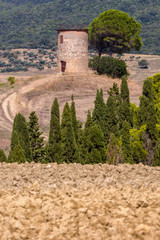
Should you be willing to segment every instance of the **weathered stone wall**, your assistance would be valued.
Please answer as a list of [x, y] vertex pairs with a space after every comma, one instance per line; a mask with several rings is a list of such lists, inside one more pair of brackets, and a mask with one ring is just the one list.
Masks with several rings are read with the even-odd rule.
[[[66, 63], [66, 67], [65, 72], [67, 73], [72, 72], [70, 73], [77, 72], [87, 72], [88, 70], [88, 34], [86, 31], [80, 30], [75, 30], [73, 31], [60, 31], [58, 34], [58, 57], [57, 62], [58, 72], [61, 72], [61, 61], [65, 61]], [[62, 44], [60, 39], [63, 34], [63, 42]]]

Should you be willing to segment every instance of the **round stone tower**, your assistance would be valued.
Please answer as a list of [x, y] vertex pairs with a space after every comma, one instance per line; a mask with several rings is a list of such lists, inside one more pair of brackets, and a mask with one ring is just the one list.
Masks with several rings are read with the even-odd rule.
[[58, 51], [57, 64], [58, 72], [73, 73], [80, 73], [80, 72], [84, 73], [88, 71], [88, 32], [87, 30], [73, 29], [66, 29], [68, 30], [59, 29], [58, 32]]

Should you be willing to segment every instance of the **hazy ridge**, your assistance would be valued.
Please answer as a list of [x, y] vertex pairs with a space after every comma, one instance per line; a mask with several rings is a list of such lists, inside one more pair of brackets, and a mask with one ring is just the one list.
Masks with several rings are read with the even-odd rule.
[[62, 0], [53, 1], [49, 0], [9, 0], [0, 0], [0, 48], [7, 47], [17, 48], [22, 47], [27, 47], [34, 48], [42, 46], [50, 47], [56, 43], [56, 30], [58, 26], [88, 26], [91, 21], [102, 12], [109, 9], [118, 9], [126, 12], [142, 24], [142, 31], [141, 35], [143, 40], [144, 45], [141, 52], [152, 54], [159, 54], [160, 52], [159, 48], [160, 34], [160, 0], [121, 0], [117, 2], [116, 0], [97, 0], [93, 1], [89, 0], [74, 1]]

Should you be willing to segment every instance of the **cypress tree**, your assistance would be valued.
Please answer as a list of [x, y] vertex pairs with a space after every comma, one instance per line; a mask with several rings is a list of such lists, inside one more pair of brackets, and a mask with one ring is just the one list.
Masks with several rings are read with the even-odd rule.
[[95, 105], [92, 116], [93, 122], [99, 125], [100, 126], [103, 133], [105, 132], [105, 121], [106, 111], [106, 107], [103, 97], [103, 91], [101, 88], [100, 92], [98, 89], [97, 91], [96, 98], [94, 102]]
[[50, 129], [49, 133], [49, 137], [47, 153], [47, 157], [50, 163], [51, 162], [56, 162], [60, 163], [61, 161], [61, 134], [60, 121], [60, 117], [59, 106], [57, 98], [56, 97], [52, 105], [51, 112]]
[[38, 162], [42, 162], [44, 160], [45, 156], [44, 143], [43, 141], [44, 137], [41, 137], [42, 132], [39, 131], [38, 117], [37, 116], [34, 110], [30, 114], [29, 119], [28, 128], [30, 144], [31, 144], [32, 157], [33, 161]]
[[124, 163], [128, 163], [132, 164], [133, 162], [131, 147], [130, 140], [130, 124], [126, 121], [123, 122], [122, 133], [122, 147], [123, 159]]
[[78, 129], [79, 131], [78, 127], [79, 129], [78, 122], [76, 116], [76, 111], [75, 106], [74, 97], [72, 94], [71, 99], [72, 100], [71, 107], [71, 112], [72, 124], [75, 137], [76, 143], [78, 143]]
[[12, 157], [12, 162], [18, 162], [20, 164], [21, 163], [25, 163], [26, 162], [26, 158], [24, 149], [19, 145], [21, 144], [19, 144], [15, 146], [13, 150]]
[[[153, 96], [152, 85], [152, 80], [150, 79], [146, 79], [143, 84], [143, 89], [142, 96], [140, 98], [140, 104], [139, 108], [138, 115], [139, 126], [144, 125], [146, 123], [147, 119], [150, 114], [150, 110], [153, 111], [151, 110], [154, 104]], [[151, 104], [152, 106], [149, 105]]]
[[104, 163], [106, 161], [105, 150], [104, 137], [101, 129], [99, 125], [95, 124], [89, 128], [88, 137], [88, 150], [87, 148], [88, 156], [88, 163]]
[[157, 139], [157, 134], [156, 125], [157, 121], [155, 107], [154, 108], [154, 103], [153, 101], [151, 102], [150, 103], [147, 108], [148, 114], [146, 122], [146, 131], [148, 134], [151, 140], [155, 143]]
[[110, 136], [109, 140], [109, 144], [108, 144], [106, 153], [107, 157], [107, 162], [110, 164], [117, 164], [122, 162], [122, 152], [120, 146], [120, 145], [117, 138], [114, 133], [111, 133]]
[[127, 103], [128, 107], [130, 105], [129, 90], [127, 80], [128, 79], [124, 76], [123, 78], [122, 76], [121, 87], [120, 85], [121, 95], [121, 99], [124, 104], [124, 102]]
[[89, 163], [88, 157], [89, 153], [88, 155], [89, 143], [89, 133], [90, 127], [91, 127], [93, 123], [91, 113], [92, 112], [88, 111], [84, 129], [82, 133], [81, 141], [81, 145], [80, 143], [79, 147], [80, 161], [82, 164]]
[[130, 110], [130, 105], [129, 90], [128, 86], [127, 79], [126, 77], [122, 77], [122, 80], [120, 90], [121, 90], [120, 95], [119, 112], [119, 126], [121, 130], [122, 128], [123, 122], [126, 120], [131, 126], [133, 125], [133, 121]]
[[3, 150], [1, 148], [0, 151], [0, 162], [7, 162], [7, 159], [5, 154]]
[[61, 132], [62, 150], [62, 161], [66, 162], [67, 163], [75, 162], [79, 162], [79, 155], [77, 145], [75, 139], [74, 133], [72, 125], [71, 113], [70, 108], [68, 103], [66, 103], [63, 110], [62, 117]]
[[[15, 147], [19, 144], [20, 146], [24, 151], [26, 161], [31, 162], [32, 160], [31, 153], [31, 149], [30, 145], [29, 136], [27, 125], [25, 118], [22, 114], [19, 113], [15, 116], [14, 120], [12, 133], [11, 142], [11, 151], [13, 151]], [[12, 155], [13, 157], [13, 155], [10, 151], [10, 155]]]
[[120, 96], [119, 89], [117, 83], [114, 82], [113, 85], [113, 87], [108, 90], [108, 95], [113, 97], [114, 98], [116, 103], [117, 103], [118, 106], [119, 104], [119, 100]]
[[152, 88], [152, 80], [149, 78], [145, 80], [143, 84], [143, 94], [140, 98], [140, 105], [138, 113], [138, 118], [139, 126], [146, 124], [146, 129], [144, 134], [143, 135], [143, 145], [148, 154], [147, 154], [145, 163], [151, 165], [155, 164], [152, 162], [157, 162], [157, 153], [160, 151], [156, 149], [158, 144], [157, 139], [158, 139], [156, 127], [157, 120], [157, 116], [154, 105], [153, 91]]
[[89, 112], [88, 110], [87, 117], [85, 124], [85, 128], [84, 128], [86, 136], [88, 135], [88, 132], [93, 123], [93, 122], [91, 114], [90, 110]]
[[119, 133], [118, 128], [118, 118], [117, 113], [116, 104], [115, 100], [113, 96], [109, 96], [107, 101], [106, 116], [106, 142], [108, 145], [109, 138], [111, 133], [114, 133], [117, 137]]
[[15, 129], [12, 133], [11, 138], [11, 149], [13, 152], [14, 147], [19, 144], [20, 141], [19, 138], [18, 134], [16, 130]]

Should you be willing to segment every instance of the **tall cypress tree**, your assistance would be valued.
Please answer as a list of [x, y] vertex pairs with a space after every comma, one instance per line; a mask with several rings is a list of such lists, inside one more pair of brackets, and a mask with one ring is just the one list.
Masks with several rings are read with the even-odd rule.
[[[140, 126], [146, 123], [147, 119], [150, 114], [150, 110], [153, 111], [151, 110], [154, 104], [153, 95], [152, 84], [152, 80], [150, 79], [146, 79], [145, 81], [144, 79], [143, 85], [143, 89], [142, 96], [140, 98], [140, 104], [138, 114], [139, 127]], [[152, 107], [150, 105], [151, 103]]]
[[159, 144], [157, 140], [157, 131], [156, 129], [157, 117], [154, 105], [153, 91], [152, 86], [152, 80], [149, 78], [145, 80], [143, 84], [143, 90], [142, 94], [143, 94], [140, 98], [140, 105], [138, 113], [138, 118], [139, 126], [146, 124], [146, 130], [144, 134], [143, 135], [143, 145], [148, 154], [147, 154], [145, 163], [149, 165], [155, 165], [155, 162], [159, 162], [156, 160], [160, 157], [158, 156], [159, 152], [159, 148], [158, 146]]
[[92, 112], [88, 111], [84, 129], [82, 135], [81, 139], [81, 143], [79, 147], [80, 161], [82, 164], [89, 163], [88, 156], [89, 158], [88, 148], [89, 150], [89, 133], [90, 127], [91, 127], [93, 123], [91, 113]]
[[128, 86], [127, 79], [126, 77], [122, 77], [122, 80], [120, 90], [121, 90], [120, 95], [119, 113], [119, 125], [120, 129], [122, 129], [123, 123], [126, 120], [131, 126], [133, 125], [133, 121], [130, 110], [130, 103], [129, 90]]
[[61, 161], [61, 134], [60, 121], [60, 117], [59, 106], [57, 98], [56, 97], [52, 105], [51, 112], [50, 128], [49, 135], [48, 147], [47, 151], [47, 155], [49, 162], [56, 162], [60, 163]]
[[[14, 120], [12, 133], [11, 142], [11, 151], [13, 152], [15, 147], [18, 145], [23, 149], [25, 155], [25, 159], [29, 162], [31, 162], [32, 161], [31, 150], [29, 138], [29, 135], [27, 125], [25, 118], [22, 114], [18, 113], [15, 117]], [[13, 157], [13, 155], [10, 151], [10, 155], [12, 155]]]
[[43, 141], [44, 137], [41, 137], [42, 132], [39, 131], [38, 117], [37, 116], [34, 110], [30, 114], [29, 119], [28, 128], [30, 144], [31, 144], [32, 155], [32, 159], [36, 162], [42, 162], [44, 160], [45, 156], [44, 143]]
[[70, 108], [68, 103], [66, 103], [63, 110], [62, 117], [61, 132], [62, 150], [62, 161], [66, 162], [67, 163], [75, 162], [79, 162], [79, 155], [78, 148], [76, 143], [73, 129], [72, 124], [71, 113]]
[[94, 124], [89, 128], [88, 137], [88, 150], [87, 148], [88, 156], [88, 163], [102, 163], [106, 162], [105, 150], [104, 137], [101, 129], [99, 125], [95, 124]]
[[15, 146], [13, 150], [12, 157], [12, 162], [18, 162], [20, 164], [21, 163], [25, 163], [26, 162], [26, 158], [24, 149], [19, 145], [21, 144], [19, 144]]
[[72, 124], [75, 137], [76, 143], [78, 143], [78, 129], [79, 131], [78, 127], [79, 128], [78, 124], [79, 126], [76, 116], [76, 111], [75, 106], [74, 97], [72, 94], [71, 99], [72, 100], [71, 107], [71, 112]]
[[146, 122], [146, 131], [148, 134], [150, 138], [153, 142], [154, 143], [156, 143], [157, 137], [156, 123], [157, 123], [156, 113], [154, 105], [154, 104], [153, 100], [152, 103], [151, 101], [147, 108], [148, 114]]
[[94, 103], [95, 105], [92, 116], [93, 122], [94, 122], [100, 126], [103, 133], [105, 132], [105, 121], [106, 107], [103, 97], [103, 91], [101, 88], [100, 92], [98, 89], [97, 91], [96, 98]]
[[131, 148], [130, 137], [130, 124], [126, 121], [123, 122], [122, 133], [122, 147], [123, 159], [124, 163], [131, 163], [132, 165], [133, 161], [132, 152]]
[[107, 101], [106, 116], [106, 128], [105, 132], [106, 138], [106, 143], [108, 144], [111, 132], [112, 133], [114, 133], [117, 137], [119, 133], [118, 124], [118, 118], [117, 113], [116, 104], [115, 100], [113, 96], [109, 96]]

